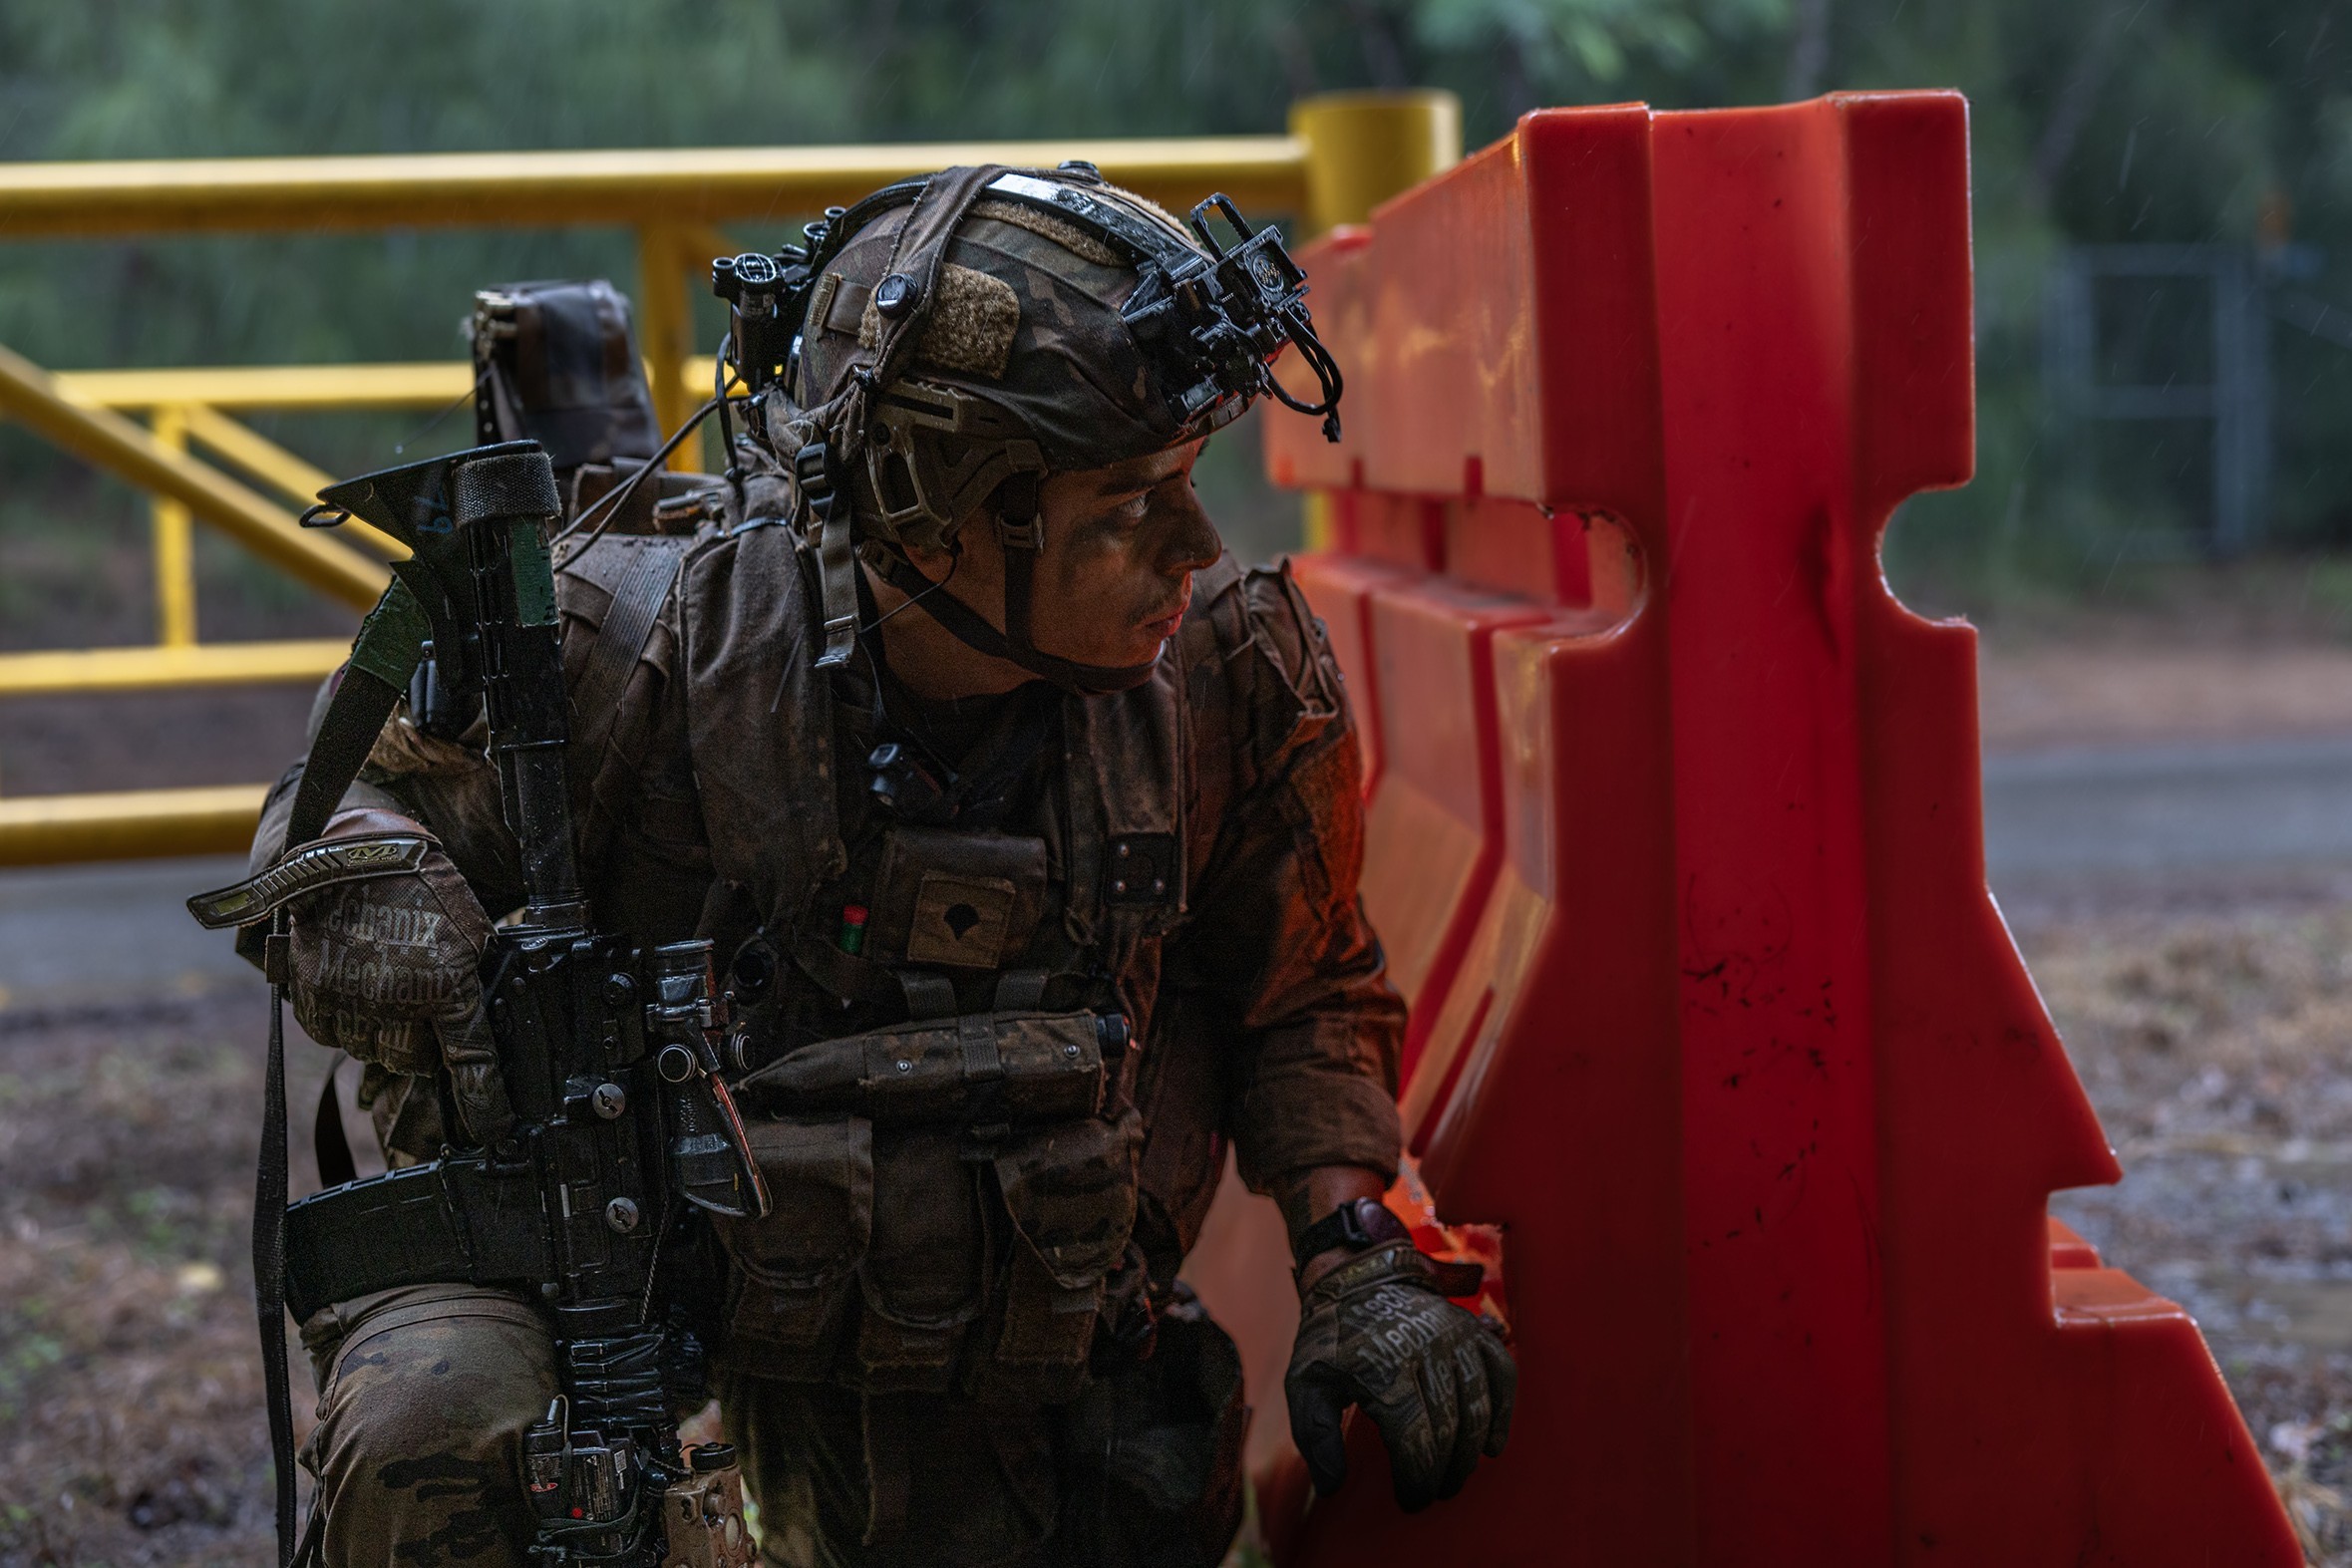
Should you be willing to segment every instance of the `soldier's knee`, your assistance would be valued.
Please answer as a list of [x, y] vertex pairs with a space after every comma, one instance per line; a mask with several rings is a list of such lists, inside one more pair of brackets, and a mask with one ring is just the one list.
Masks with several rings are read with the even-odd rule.
[[321, 1383], [317, 1422], [302, 1456], [315, 1475], [326, 1522], [327, 1562], [352, 1560], [353, 1549], [381, 1562], [385, 1544], [431, 1543], [432, 1559], [489, 1567], [519, 1562], [531, 1527], [519, 1467], [519, 1433], [545, 1411], [556, 1388], [551, 1340], [539, 1310], [518, 1297], [484, 1290], [425, 1287], [326, 1312], [303, 1328]]

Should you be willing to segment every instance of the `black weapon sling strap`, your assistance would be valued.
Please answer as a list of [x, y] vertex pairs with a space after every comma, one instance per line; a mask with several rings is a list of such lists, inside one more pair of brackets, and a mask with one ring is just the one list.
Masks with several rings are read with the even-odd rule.
[[290, 815], [285, 850], [273, 866], [246, 881], [189, 899], [190, 913], [208, 927], [242, 926], [269, 919], [263, 966], [271, 991], [271, 1012], [252, 1233], [252, 1257], [275, 1486], [275, 1519], [281, 1565], [316, 1554], [322, 1520], [315, 1511], [298, 1549], [295, 1533], [296, 1487], [290, 1380], [284, 1325], [285, 1233], [289, 1184], [283, 1015], [290, 975], [285, 909], [294, 898], [337, 882], [416, 869], [429, 844], [419, 835], [391, 835], [324, 843], [315, 841], [364, 763], [420, 661], [431, 624], [408, 586], [396, 580], [363, 623], [308, 755]]
[[[611, 737], [630, 678], [642, 658], [667, 597], [696, 538], [688, 535], [606, 535], [598, 543], [628, 552], [628, 561], [609, 585], [611, 597], [572, 696], [576, 751], [583, 760], [599, 758]], [[577, 556], [559, 566], [559, 572], [578, 572]]]

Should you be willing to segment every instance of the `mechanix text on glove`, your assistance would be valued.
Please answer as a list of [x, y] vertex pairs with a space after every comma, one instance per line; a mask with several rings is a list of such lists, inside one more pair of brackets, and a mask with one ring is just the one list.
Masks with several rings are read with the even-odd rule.
[[1344, 1482], [1347, 1467], [1340, 1423], [1347, 1408], [1359, 1405], [1377, 1425], [1389, 1452], [1397, 1500], [1409, 1512], [1459, 1492], [1482, 1455], [1499, 1456], [1507, 1439], [1515, 1388], [1515, 1365], [1492, 1322], [1457, 1307], [1443, 1295], [1438, 1265], [1401, 1240], [1339, 1264], [1307, 1291], [1285, 1386], [1292, 1432], [1318, 1494], [1330, 1495]]
[[416, 872], [337, 884], [300, 901], [292, 910], [289, 952], [292, 1002], [298, 1023], [316, 1042], [399, 1074], [430, 1076], [447, 1064], [458, 1108], [474, 1138], [488, 1144], [505, 1131], [512, 1120], [485, 1012], [479, 965], [492, 935], [489, 918], [453, 863], [435, 847]]

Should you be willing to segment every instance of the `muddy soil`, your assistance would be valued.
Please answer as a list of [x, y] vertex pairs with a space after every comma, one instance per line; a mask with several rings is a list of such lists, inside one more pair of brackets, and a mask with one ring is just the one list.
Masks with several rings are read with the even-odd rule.
[[[15, 1565], [254, 1564], [273, 1558], [270, 1470], [254, 1327], [248, 1240], [264, 1012], [254, 987], [203, 995], [138, 999], [65, 1011], [0, 1013], [0, 1563]], [[294, 1102], [307, 1103], [324, 1073], [324, 1053], [298, 1042]]]
[[2020, 943], [2127, 1173], [2120, 1186], [2058, 1194], [2051, 1206], [2117, 1265], [2186, 1306], [2199, 1323], [2253, 1433], [2286, 1491], [2316, 1562], [2352, 1566], [2352, 907], [2341, 900], [2263, 890], [2237, 902], [2190, 900], [2173, 908], [2013, 910]]

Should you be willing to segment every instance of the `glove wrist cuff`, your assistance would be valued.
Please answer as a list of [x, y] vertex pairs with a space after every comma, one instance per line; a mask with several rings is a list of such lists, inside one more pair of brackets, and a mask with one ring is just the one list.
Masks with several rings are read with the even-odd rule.
[[1432, 1258], [1418, 1250], [1408, 1238], [1382, 1244], [1335, 1265], [1302, 1293], [1302, 1308], [1344, 1301], [1388, 1282], [1420, 1287], [1444, 1299], [1462, 1299], [1476, 1295], [1484, 1282], [1484, 1266], [1474, 1261], [1446, 1261]]
[[1384, 1283], [1398, 1281], [1413, 1284], [1430, 1284], [1434, 1270], [1429, 1260], [1415, 1248], [1409, 1237], [1376, 1245], [1333, 1266], [1302, 1293], [1303, 1302], [1341, 1301]]

